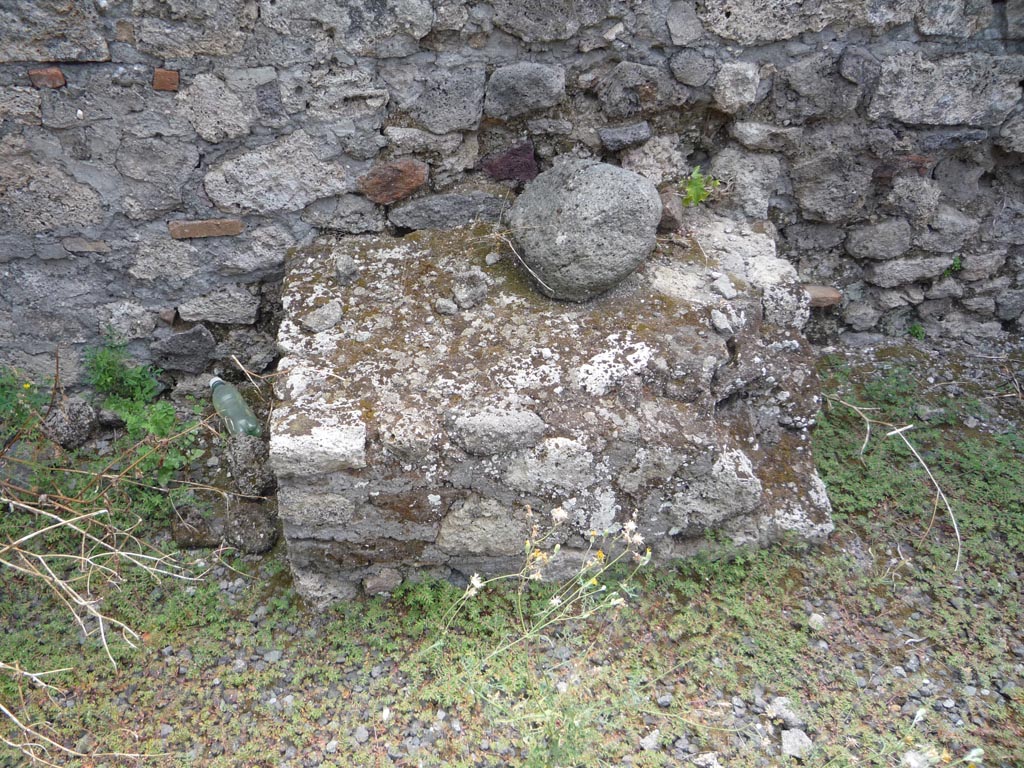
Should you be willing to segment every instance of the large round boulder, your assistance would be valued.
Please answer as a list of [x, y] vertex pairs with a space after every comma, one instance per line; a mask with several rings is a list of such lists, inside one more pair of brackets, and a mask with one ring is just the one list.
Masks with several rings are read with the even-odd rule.
[[552, 298], [582, 302], [609, 290], [635, 270], [651, 254], [663, 206], [657, 189], [651, 181], [633, 172], [594, 160], [573, 159], [560, 162], [530, 183], [516, 201], [511, 210], [511, 228], [523, 262], [543, 292]]

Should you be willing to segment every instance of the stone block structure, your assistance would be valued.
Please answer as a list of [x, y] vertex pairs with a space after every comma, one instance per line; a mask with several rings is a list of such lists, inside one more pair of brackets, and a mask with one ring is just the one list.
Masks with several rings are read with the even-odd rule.
[[610, 292], [582, 305], [543, 297], [524, 275], [505, 239], [488, 227], [394, 237], [374, 235], [327, 238], [295, 253], [286, 266], [280, 364], [269, 454], [279, 482], [277, 502], [299, 591], [316, 603], [352, 596], [363, 585], [372, 591], [393, 589], [408, 574], [495, 574], [518, 570], [531, 525], [526, 506], [545, 513], [559, 505], [571, 514], [560, 539], [562, 560], [574, 563], [587, 547], [589, 530], [604, 531], [634, 517], [657, 562], [694, 553], [713, 531], [738, 544], [764, 544], [786, 533], [819, 541], [832, 529], [829, 502], [810, 455], [809, 428], [820, 405], [811, 352], [799, 329], [807, 319], [808, 303], [791, 264], [776, 256], [772, 238], [718, 218], [699, 221], [706, 255], [684, 240], [662, 245], [642, 267]]

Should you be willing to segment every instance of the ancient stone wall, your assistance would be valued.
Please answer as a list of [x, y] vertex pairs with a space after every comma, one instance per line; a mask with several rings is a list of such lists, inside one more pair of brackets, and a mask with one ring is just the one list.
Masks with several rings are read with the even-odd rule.
[[845, 295], [837, 318], [852, 329], [986, 335], [1017, 331], [1024, 306], [1024, 114], [1022, 108], [1024, 5], [1020, 0], [838, 0], [831, 2], [647, 0], [193, 0], [17, 0], [0, 4], [0, 359], [42, 373], [51, 370], [55, 345], [74, 351], [110, 327], [132, 341], [132, 352], [169, 369], [195, 373], [234, 353], [257, 368], [274, 354], [266, 323], [288, 248], [306, 243], [320, 230], [361, 233], [441, 227], [499, 215], [518, 186], [566, 152], [597, 156], [670, 184], [699, 164], [728, 182], [718, 210], [763, 220], [804, 281], [839, 286]]

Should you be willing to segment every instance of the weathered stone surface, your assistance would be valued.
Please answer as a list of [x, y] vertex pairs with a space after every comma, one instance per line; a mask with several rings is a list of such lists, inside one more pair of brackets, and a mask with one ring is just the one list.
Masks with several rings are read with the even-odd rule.
[[724, 0], [707, 4], [700, 13], [704, 26], [717, 35], [746, 45], [790, 39], [806, 32], [816, 32], [848, 13], [853, 3], [848, 0], [824, 3], [804, 3], [797, 5], [781, 0]]
[[196, 0], [186, 3], [169, 3], [165, 0], [132, 0], [133, 24], [132, 28], [135, 44], [144, 52], [166, 59], [177, 59], [203, 55], [219, 56], [234, 53], [240, 50], [258, 15], [258, 7], [250, 0]]
[[409, 114], [436, 135], [459, 130], [472, 130], [478, 126], [483, 110], [486, 75], [482, 67], [471, 66], [458, 69], [436, 69], [428, 72], [421, 95], [408, 107]]
[[718, 72], [714, 93], [716, 103], [725, 112], [733, 114], [756, 102], [760, 80], [759, 69], [756, 63], [737, 61], [724, 63]]
[[684, 103], [687, 95], [686, 91], [678, 86], [662, 69], [633, 62], [619, 62], [599, 85], [598, 93], [604, 113], [614, 119], [627, 118], [659, 111]]
[[730, 187], [730, 193], [723, 202], [728, 207], [738, 209], [748, 216], [759, 219], [764, 219], [768, 217], [769, 204], [773, 195], [779, 187], [781, 164], [776, 156], [749, 152], [731, 145], [718, 153], [712, 162], [711, 171], [714, 177], [725, 181]]
[[953, 264], [953, 257], [938, 257], [903, 259], [874, 263], [864, 270], [864, 279], [870, 283], [885, 288], [890, 288], [931, 279], [939, 276]]
[[894, 179], [892, 187], [886, 202], [899, 212], [905, 214], [917, 223], [929, 218], [935, 213], [941, 196], [941, 190], [938, 184], [933, 180], [915, 174], [900, 176]]
[[969, 37], [986, 28], [992, 21], [992, 4], [983, 0], [930, 0], [923, 4], [916, 16], [917, 26], [923, 34], [949, 36], [964, 38]]
[[251, 324], [255, 322], [259, 306], [259, 298], [244, 287], [237, 285], [232, 285], [181, 303], [178, 307], [179, 316], [186, 321], [202, 321], [225, 324]]
[[247, 135], [258, 115], [255, 105], [228, 88], [220, 78], [210, 74], [199, 74], [193, 79], [192, 83], [176, 97], [179, 107], [200, 136], [207, 141], [214, 143]]
[[41, 96], [38, 91], [32, 89], [15, 87], [0, 88], [0, 121], [11, 121], [23, 124], [34, 125], [40, 125], [42, 120], [41, 107]]
[[696, 87], [705, 85], [711, 78], [715, 71], [715, 65], [713, 60], [706, 57], [698, 51], [690, 50], [684, 50], [673, 55], [669, 63], [672, 74], [679, 82]]
[[480, 162], [481, 169], [490, 177], [496, 180], [529, 181], [535, 178], [539, 173], [533, 141], [526, 140], [518, 143], [509, 148], [492, 153], [482, 158]]
[[799, 729], [783, 729], [781, 733], [782, 743], [782, 754], [802, 761], [813, 751], [813, 743], [804, 731]]
[[906, 253], [911, 244], [911, 227], [905, 219], [892, 218], [873, 224], [851, 228], [846, 242], [846, 251], [854, 257], [881, 260], [894, 259]]
[[682, 225], [684, 217], [682, 202], [680, 197], [678, 191], [672, 188], [668, 188], [658, 191], [662, 201], [662, 213], [658, 228], [659, 232], [672, 232], [678, 230]]
[[216, 341], [211, 332], [201, 323], [190, 329], [158, 340], [151, 345], [151, 351], [157, 363], [165, 369], [194, 373], [202, 373], [210, 361], [216, 347]]
[[22, 138], [10, 135], [0, 138], [0, 230], [30, 234], [73, 229], [97, 223], [104, 217], [100, 197], [94, 189], [78, 182], [54, 165], [40, 162], [32, 156]]
[[103, 27], [92, 2], [67, 2], [63, 0], [34, 0], [30, 2], [4, 3], [0, 8], [0, 62], [37, 61], [109, 61], [110, 55], [103, 33]]
[[371, 201], [360, 195], [350, 194], [318, 200], [305, 208], [302, 214], [302, 219], [316, 227], [355, 234], [382, 231], [387, 224], [383, 211]]
[[227, 456], [234, 484], [239, 493], [248, 496], [264, 496], [273, 491], [275, 479], [269, 468], [269, 451], [267, 442], [261, 437], [244, 434], [227, 436]]
[[241, 219], [235, 218], [225, 219], [185, 220], [172, 220], [167, 222], [168, 230], [171, 237], [175, 239], [191, 239], [240, 235], [244, 228], [244, 224]]
[[804, 145], [808, 148], [792, 164], [791, 173], [794, 191], [806, 218], [834, 223], [851, 219], [863, 208], [871, 188], [872, 178], [872, 167], [858, 149], [859, 136], [850, 126], [824, 126], [804, 133]]
[[99, 307], [99, 316], [97, 324], [97, 331], [104, 332], [111, 329], [119, 338], [130, 340], [148, 337], [156, 326], [156, 318], [154, 312], [139, 304], [126, 301], [117, 301]]
[[991, 248], [983, 250], [970, 252], [963, 256], [961, 268], [957, 274], [958, 279], [967, 282], [974, 282], [995, 276], [1007, 260], [1007, 252], [1005, 248]]
[[272, 29], [285, 34], [300, 35], [308, 29], [311, 21], [332, 31], [332, 43], [351, 54], [364, 56], [383, 55], [416, 51], [408, 43], [421, 39], [431, 31], [434, 15], [429, 0], [382, 0], [375, 2], [324, 3], [319, 0], [259, 0], [260, 19]]
[[548, 429], [542, 419], [530, 410], [509, 410], [494, 406], [490, 406], [480, 410], [456, 415], [452, 417], [450, 431], [458, 442], [468, 453], [480, 456], [494, 455], [534, 446]]
[[592, 161], [565, 161], [538, 177], [514, 203], [510, 217], [513, 235], [521, 247], [520, 256], [545, 293], [555, 298], [584, 301], [610, 289], [633, 271], [650, 254], [661, 215], [661, 202], [656, 188], [650, 181], [620, 168]]
[[276, 225], [267, 225], [252, 231], [247, 239], [240, 238], [232, 241], [225, 254], [218, 259], [216, 267], [219, 274], [231, 276], [245, 276], [241, 279], [252, 280], [279, 275], [283, 267], [286, 251], [296, 244], [296, 239]]
[[547, 42], [567, 39], [576, 33], [581, 26], [580, 13], [580, 5], [572, 0], [496, 0], [492, 4], [494, 8], [494, 18], [496, 25], [513, 36], [519, 38], [525, 42]]
[[795, 103], [780, 103], [780, 112], [790, 115], [792, 119], [804, 120], [815, 116], [826, 115], [830, 118], [837, 118], [854, 110], [858, 103], [861, 91], [858, 85], [838, 76], [836, 56], [823, 52], [800, 59], [785, 69], [784, 74], [787, 85], [796, 96]]
[[66, 449], [73, 450], [82, 446], [98, 423], [96, 410], [87, 402], [78, 396], [59, 399], [52, 410], [46, 416], [43, 427], [48, 437]]
[[700, 19], [696, 14], [694, 2], [690, 0], [675, 1], [669, 6], [666, 18], [666, 22], [673, 45], [686, 46], [697, 41], [703, 36], [704, 32]]
[[[524, 536], [558, 504], [567, 510], [566, 530], [557, 539], [570, 558], [586, 550], [588, 532], [617, 526], [635, 512], [640, 530], [658, 560], [696, 552], [710, 527], [736, 542], [764, 543], [788, 531], [818, 540], [830, 531], [827, 497], [810, 461], [807, 430], [818, 407], [813, 376], [797, 330], [768, 320], [756, 282], [774, 291], [794, 287], [795, 270], [776, 268], [772, 238], [747, 231], [728, 240], [729, 222], [718, 219], [716, 231], [699, 235], [714, 245], [707, 261], [687, 259], [684, 248], [658, 252], [619, 289], [585, 304], [552, 302], [537, 293], [505, 252], [500, 260], [489, 256], [505, 246], [480, 226], [463, 232], [417, 232], [405, 238], [353, 237], [324, 240], [290, 260], [282, 296], [287, 309], [278, 339], [283, 352], [272, 424], [271, 460], [278, 468], [280, 509], [299, 591], [319, 602], [354, 594], [364, 581], [392, 568], [404, 578], [419, 572], [491, 574], [515, 569]], [[493, 283], [474, 308], [445, 315], [434, 313], [435, 297], [446, 297], [467, 263]], [[302, 328], [303, 308], [327, 300], [343, 302], [346, 315], [336, 327], [317, 334]], [[332, 426], [349, 430], [323, 439], [322, 446], [349, 445], [359, 460], [308, 462], [314, 451], [296, 442]], [[358, 266], [360, 279], [343, 287], [333, 277], [341, 253]], [[741, 290], [727, 301], [709, 285], [722, 271], [733, 275]], [[733, 331], [733, 346], [712, 330], [712, 312], [721, 313]], [[758, 424], [760, 449], [750, 449], [749, 425]], [[526, 504], [540, 516], [527, 517]]]
[[676, 135], [669, 134], [656, 136], [639, 146], [624, 150], [620, 156], [620, 166], [647, 178], [657, 185], [667, 182], [676, 181], [689, 170], [685, 158], [690, 148]]
[[204, 182], [207, 193], [216, 204], [230, 210], [239, 209], [258, 212], [290, 211], [299, 210], [319, 198], [352, 191], [354, 185], [350, 175], [340, 163], [321, 160], [316, 153], [317, 143], [308, 134], [300, 130], [268, 146], [223, 161], [207, 173]]
[[[1008, 151], [1024, 154], [1024, 114], [1018, 114], [1005, 122], [1001, 128], [997, 144], [1004, 149]], [[0, 102], [0, 114], [2, 114], [2, 102]]]
[[798, 145], [803, 132], [801, 128], [781, 126], [750, 121], [734, 121], [729, 126], [730, 134], [741, 144], [749, 149], [764, 151], [792, 153]]
[[507, 205], [506, 201], [487, 192], [470, 190], [463, 192], [455, 192], [422, 197], [391, 209], [387, 217], [393, 225], [408, 229], [450, 229], [478, 221], [493, 222], [499, 220]]
[[559, 103], [565, 95], [565, 73], [561, 68], [528, 62], [522, 62], [497, 68], [486, 84], [484, 111], [488, 116], [504, 119], [516, 118], [538, 110], [547, 109]]
[[1020, 99], [1019, 81], [1024, 73], [1024, 56], [993, 56], [979, 53], [961, 54], [933, 61], [928, 60], [918, 53], [902, 53], [883, 60], [882, 71], [877, 90], [869, 105], [869, 116], [873, 119], [890, 117], [911, 124], [993, 126], [1002, 122]]
[[952, 253], [960, 250], [969, 238], [973, 237], [978, 231], [980, 224], [977, 220], [948, 205], [939, 205], [935, 213], [928, 222], [927, 229], [919, 234], [915, 239], [915, 245], [939, 253]]
[[598, 133], [604, 147], [611, 151], [618, 151], [622, 149], [644, 143], [652, 137], [652, 132], [650, 126], [645, 120], [641, 122], [627, 125], [599, 129]]
[[228, 503], [224, 531], [224, 536], [228, 542], [242, 552], [248, 554], [261, 554], [270, 550], [277, 541], [276, 515], [271, 504], [264, 502], [257, 502], [235, 498], [231, 498]]
[[114, 167], [128, 180], [122, 205], [126, 214], [133, 219], [142, 219], [175, 209], [182, 203], [182, 188], [199, 162], [199, 152], [193, 144], [182, 141], [157, 138], [125, 138], [118, 147]]
[[401, 159], [374, 165], [368, 173], [358, 179], [358, 191], [375, 203], [385, 205], [396, 202], [409, 196], [425, 184], [429, 174], [429, 166], [424, 162], [411, 158]]

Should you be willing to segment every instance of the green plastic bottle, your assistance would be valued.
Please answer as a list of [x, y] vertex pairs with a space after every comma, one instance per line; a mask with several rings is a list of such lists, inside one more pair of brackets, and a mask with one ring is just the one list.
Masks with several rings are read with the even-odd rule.
[[218, 377], [213, 377], [210, 382], [214, 407], [225, 423], [230, 434], [235, 435], [245, 434], [254, 436], [258, 436], [262, 433], [260, 423], [236, 387]]

